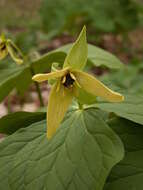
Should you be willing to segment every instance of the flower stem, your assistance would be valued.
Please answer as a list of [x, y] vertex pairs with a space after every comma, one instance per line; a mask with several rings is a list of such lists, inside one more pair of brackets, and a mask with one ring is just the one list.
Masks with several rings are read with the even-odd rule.
[[80, 110], [84, 109], [83, 108], [83, 104], [81, 104], [78, 100], [78, 105]]
[[[39, 84], [35, 81], [34, 82], [38, 96], [39, 97], [40, 105], [42, 108], [44, 105], [43, 98], [42, 97], [40, 88]], [[31, 65], [30, 68], [32, 76], [36, 75], [35, 74], [35, 73], [33, 69]]]
[[11, 113], [11, 96], [9, 94], [8, 97], [7, 106], [8, 114]]

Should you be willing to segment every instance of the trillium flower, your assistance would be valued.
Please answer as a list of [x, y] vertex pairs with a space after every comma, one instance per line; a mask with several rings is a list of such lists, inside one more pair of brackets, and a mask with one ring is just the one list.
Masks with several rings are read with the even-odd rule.
[[0, 40], [0, 60], [4, 59], [8, 54], [9, 54], [14, 61], [18, 64], [22, 64], [23, 63], [22, 54], [18, 47], [9, 39], [6, 39], [4, 35], [1, 35]]
[[34, 81], [41, 82], [53, 79], [55, 79], [55, 83], [54, 83], [50, 92], [49, 99], [47, 115], [47, 137], [50, 138], [54, 135], [57, 129], [62, 121], [67, 110], [72, 101], [73, 97], [78, 97], [79, 93], [78, 90], [79, 88], [84, 90], [89, 93], [96, 96], [99, 96], [111, 102], [118, 102], [123, 101], [124, 97], [120, 94], [111, 90], [98, 80], [96, 78], [89, 74], [82, 71], [87, 61], [87, 57], [88, 49], [87, 51], [86, 32], [86, 28], [84, 27], [81, 32], [77, 40], [73, 45], [66, 58], [65, 59], [62, 70], [57, 70], [57, 71], [46, 74], [37, 74], [32, 78]]

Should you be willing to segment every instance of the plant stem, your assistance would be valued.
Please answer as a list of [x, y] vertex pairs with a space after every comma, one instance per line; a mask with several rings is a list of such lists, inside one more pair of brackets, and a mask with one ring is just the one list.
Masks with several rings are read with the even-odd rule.
[[34, 82], [37, 92], [39, 99], [41, 108], [42, 107], [44, 106], [43, 99], [41, 93], [40, 87], [38, 83], [34, 81]]
[[83, 104], [81, 104], [78, 100], [79, 109], [82, 110], [83, 108]]
[[[40, 87], [38, 83], [35, 81], [34, 82], [38, 96], [39, 97], [40, 105], [42, 108], [44, 106], [43, 99], [41, 93]], [[34, 70], [33, 69], [31, 65], [30, 68], [32, 76], [36, 75], [35, 74]]]
[[11, 99], [10, 95], [8, 95], [7, 106], [8, 114], [11, 113]]

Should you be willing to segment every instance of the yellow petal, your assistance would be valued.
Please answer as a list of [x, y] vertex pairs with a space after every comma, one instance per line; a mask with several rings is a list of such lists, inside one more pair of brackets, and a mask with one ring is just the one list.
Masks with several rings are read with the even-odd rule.
[[21, 53], [21, 52], [17, 47], [11, 40], [7, 40], [7, 49], [12, 59], [18, 64], [22, 64], [23, 62], [23, 57]]
[[84, 72], [78, 71], [74, 71], [73, 73], [75, 76], [81, 87], [88, 92], [96, 96], [99, 96], [111, 102], [119, 102], [124, 100], [124, 96], [123, 96], [120, 94], [111, 90], [98, 80], [94, 77]]
[[50, 79], [59, 78], [63, 76], [67, 73], [67, 69], [62, 69], [64, 70], [58, 70], [60, 71], [53, 72], [46, 74], [37, 74], [33, 76], [32, 80], [39, 82], [42, 82]]
[[0, 60], [4, 59], [7, 55], [8, 54], [7, 45], [6, 47], [6, 42], [2, 37], [1, 35], [0, 40]]
[[69, 89], [64, 88], [61, 84], [59, 90], [57, 90], [58, 84], [57, 82], [52, 88], [50, 93], [48, 106], [47, 117], [47, 137], [50, 138], [54, 135], [56, 131], [64, 117], [65, 113], [67, 110], [69, 106], [72, 101], [73, 95], [72, 91]]
[[8, 53], [7, 48], [3, 50], [0, 49], [0, 60], [4, 59], [7, 55]]

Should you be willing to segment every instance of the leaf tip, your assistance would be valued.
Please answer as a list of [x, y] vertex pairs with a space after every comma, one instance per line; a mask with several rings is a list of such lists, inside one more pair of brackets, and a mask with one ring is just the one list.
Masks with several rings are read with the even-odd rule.
[[86, 40], [86, 33], [87, 29], [86, 31], [86, 26], [84, 25], [79, 36], [79, 39], [82, 35]]
[[86, 25], [84, 25], [82, 29], [83, 32], [86, 32]]

